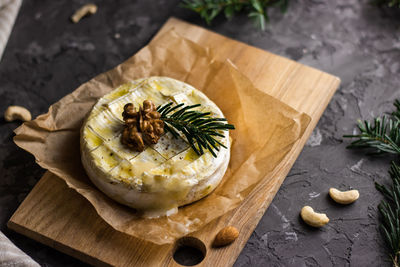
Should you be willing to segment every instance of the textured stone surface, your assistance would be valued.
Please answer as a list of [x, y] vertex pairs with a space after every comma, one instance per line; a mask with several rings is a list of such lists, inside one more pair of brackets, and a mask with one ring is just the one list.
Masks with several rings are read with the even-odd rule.
[[[398, 11], [386, 11], [368, 6], [367, 1], [349, 0], [332, 1], [312, 0], [292, 1], [287, 15], [274, 13], [266, 32], [257, 31], [244, 14], [229, 22], [218, 18], [210, 29], [227, 36], [321, 69], [341, 77], [342, 85], [332, 100], [292, 170], [240, 255], [234, 266], [390, 266], [384, 246], [377, 229], [377, 205], [381, 198], [374, 188], [374, 181], [388, 182], [387, 171], [390, 157], [369, 158], [359, 153], [346, 150], [347, 141], [342, 140], [342, 134], [353, 132], [355, 119], [367, 118], [392, 110], [391, 104], [394, 99], [400, 97], [398, 86], [400, 82], [400, 17]], [[98, 13], [74, 25], [69, 20], [69, 16], [86, 1], [25, 0], [0, 65], [0, 114], [11, 104], [25, 105], [35, 116], [47, 111], [47, 107], [92, 77], [115, 66], [144, 46], [170, 16], [176, 16], [193, 23], [205, 26], [197, 15], [178, 7], [179, 0], [135, 1], [130, 0], [110, 1], [93, 1], [99, 5]], [[0, 123], [0, 229], [23, 250], [44, 266], [84, 266], [81, 262], [6, 229], [7, 221], [44, 172], [35, 163], [33, 157], [16, 147], [12, 142], [13, 130], [19, 123], [5, 123], [3, 118]], [[328, 215], [332, 221], [322, 229], [316, 230], [305, 225], [298, 216], [301, 207], [307, 204]], [[340, 189], [357, 188], [361, 193], [360, 199], [351, 206], [339, 206], [329, 199], [327, 192], [331, 185]]]

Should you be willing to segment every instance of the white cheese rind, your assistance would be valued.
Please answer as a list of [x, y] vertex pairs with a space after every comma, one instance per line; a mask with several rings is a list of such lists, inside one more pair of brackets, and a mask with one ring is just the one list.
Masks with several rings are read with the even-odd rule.
[[148, 147], [140, 153], [131, 150], [123, 146], [119, 141], [123, 124], [121, 115], [123, 107], [126, 103], [131, 102], [137, 107], [146, 99], [153, 100], [157, 105], [174, 102], [189, 104], [202, 104], [201, 110], [211, 112], [212, 116], [223, 117], [221, 110], [202, 93], [191, 86], [182, 82], [166, 77], [149, 77], [151, 78], [137, 80], [121, 86], [101, 98], [93, 108], [82, 127], [81, 134], [81, 156], [83, 165], [89, 177], [96, 186], [110, 197], [121, 203], [150, 214], [169, 215], [180, 206], [188, 204], [200, 199], [211, 193], [220, 182], [227, 168], [230, 157], [230, 146], [229, 133], [224, 131], [225, 137], [219, 140], [229, 149], [221, 148], [216, 152], [218, 157], [213, 157], [209, 151], [199, 157], [184, 139], [174, 139], [170, 133], [165, 134], [157, 144]]

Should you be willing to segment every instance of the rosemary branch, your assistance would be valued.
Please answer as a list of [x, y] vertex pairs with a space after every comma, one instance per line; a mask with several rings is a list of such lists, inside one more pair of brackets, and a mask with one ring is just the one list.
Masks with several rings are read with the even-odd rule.
[[247, 12], [248, 16], [263, 30], [265, 29], [265, 25], [269, 20], [268, 13], [268, 9], [272, 7], [279, 7], [282, 13], [286, 12], [288, 5], [289, 0], [182, 0], [182, 7], [189, 9], [197, 13], [210, 25], [213, 19], [223, 12], [227, 19], [231, 19], [235, 14], [243, 11]]
[[382, 224], [380, 225], [380, 229], [388, 247], [390, 249], [393, 266], [398, 267], [400, 266], [400, 198], [400, 168], [395, 162], [391, 162], [391, 167], [389, 173], [393, 183], [391, 187], [387, 187], [378, 183], [375, 183], [376, 189], [381, 192], [385, 199], [379, 204], [378, 209], [381, 215]]
[[210, 116], [211, 112], [201, 112], [194, 109], [202, 105], [198, 104], [185, 106], [183, 103], [173, 106], [173, 102], [157, 107], [157, 111], [162, 115], [160, 119], [164, 121], [164, 129], [172, 134], [175, 138], [179, 137], [179, 132], [185, 136], [190, 145], [197, 154], [200, 155], [204, 154], [204, 150], [209, 150], [212, 155], [216, 158], [216, 154], [214, 150], [219, 151], [220, 147], [226, 148], [226, 146], [217, 139], [224, 137], [223, 131], [231, 130], [235, 129], [233, 125], [226, 123], [226, 118], [215, 118]]
[[400, 120], [394, 117], [393, 119], [384, 117], [378, 117], [373, 119], [373, 125], [368, 121], [358, 121], [358, 128], [361, 134], [351, 135], [344, 135], [345, 138], [358, 138], [358, 140], [352, 142], [347, 148], [359, 148], [372, 150], [372, 152], [367, 154], [381, 154], [383, 153], [400, 154]]
[[[354, 135], [345, 135], [344, 138], [358, 138], [349, 145], [348, 148], [359, 148], [372, 150], [373, 154], [379, 154], [388, 153], [400, 155], [400, 100], [395, 100], [394, 105], [396, 109], [389, 118], [383, 117], [377, 117], [373, 119], [373, 125], [368, 121], [358, 121], [358, 128], [361, 133]], [[381, 219], [380, 230], [389, 250], [392, 261], [394, 267], [400, 267], [400, 166], [392, 161], [389, 173], [392, 180], [392, 185], [388, 187], [375, 182], [376, 189], [385, 197], [378, 206], [379, 213], [381, 214]]]
[[400, 121], [400, 100], [396, 99], [394, 103], [395, 108], [396, 106], [396, 112], [395, 110], [392, 114], [392, 116], [395, 118]]

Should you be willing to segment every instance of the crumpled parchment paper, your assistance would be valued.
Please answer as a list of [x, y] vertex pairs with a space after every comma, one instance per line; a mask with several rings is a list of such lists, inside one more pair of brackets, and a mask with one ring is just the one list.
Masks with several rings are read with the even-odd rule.
[[[310, 120], [308, 115], [300, 113], [258, 89], [228, 60], [223, 62], [213, 60], [212, 51], [182, 37], [170, 30], [143, 48], [135, 55], [113, 69], [90, 80], [49, 108], [48, 113], [38, 116], [35, 120], [25, 123], [15, 131], [16, 135], [14, 139], [17, 145], [34, 155], [38, 164], [58, 176], [85, 198], [93, 205], [100, 217], [117, 230], [136, 237], [159, 244], [172, 243], [178, 238], [198, 230], [214, 219], [237, 207], [240, 203], [262, 179], [273, 179], [270, 174], [302, 135]], [[231, 150], [231, 158], [228, 169], [221, 183], [213, 193], [199, 201], [180, 208], [176, 215], [154, 219], [142, 218], [132, 209], [119, 204], [106, 196], [90, 182], [81, 164], [79, 140], [81, 126], [85, 116], [100, 97], [127, 81], [150, 76], [168, 76], [188, 83], [202, 91], [221, 108], [229, 122], [235, 125], [236, 130], [230, 132], [233, 142]]]

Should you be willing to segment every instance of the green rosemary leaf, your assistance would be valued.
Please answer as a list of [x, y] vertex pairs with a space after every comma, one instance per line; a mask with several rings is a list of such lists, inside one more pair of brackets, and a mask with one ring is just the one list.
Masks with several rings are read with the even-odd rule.
[[[223, 126], [225, 130], [226, 129], [232, 129], [233, 131], [234, 127], [234, 126], [230, 124], [226, 124], [218, 122], [216, 122], [210, 121], [212, 122], [205, 123], [201, 123], [201, 127], [204, 128], [209, 128], [211, 129], [213, 127], [218, 127]], [[198, 125], [197, 123], [196, 125]]]
[[210, 136], [205, 136], [205, 137], [210, 145], [215, 149], [218, 151], [219, 151], [219, 149], [217, 145], [216, 145], [217, 143], [215, 139]]
[[185, 104], [181, 103], [173, 107], [169, 107], [166, 111], [162, 112], [166, 115], [179, 108]]
[[390, 235], [388, 230], [382, 225], [381, 224], [380, 228], [382, 231], [386, 240], [386, 241], [391, 249], [392, 251], [393, 249], [393, 248], [391, 240], [391, 235]]
[[386, 187], [379, 184], [375, 182], [375, 185], [376, 189], [380, 192], [386, 197], [390, 199], [392, 199], [392, 194]]
[[361, 148], [372, 149], [374, 154], [385, 153], [400, 154], [400, 121], [394, 121], [390, 118], [388, 119], [385, 117], [378, 117], [373, 120], [373, 126], [369, 121], [364, 121], [364, 125], [359, 121], [358, 127], [360, 131], [360, 134], [352, 135], [345, 135], [344, 138], [358, 138], [358, 140], [352, 142], [347, 148]]
[[251, 3], [253, 7], [257, 12], [262, 14], [264, 11], [262, 6], [259, 0], [251, 0]]
[[[196, 104], [196, 105], [187, 106], [179, 110], [172, 115], [170, 116], [173, 118], [177, 118], [181, 115], [186, 111], [193, 108], [200, 106], [200, 104]], [[173, 108], [174, 110], [179, 108], [180, 107], [185, 105], [182, 103], [180, 104], [179, 104]]]
[[218, 141], [219, 140], [214, 139], [217, 144], [225, 148], [227, 148], [225, 145]]
[[161, 113], [166, 109], [170, 107], [173, 103], [171, 102], [162, 106], [157, 107], [157, 111], [160, 113]]
[[219, 119], [221, 118], [211, 118], [209, 119], [204, 119], [203, 122], [204, 125], [211, 123], [217, 123], [222, 124], [220, 123], [227, 120], [223, 118]]
[[217, 156], [213, 150], [207, 142], [206, 146], [207, 148], [213, 156], [213, 157], [217, 157]]
[[[394, 103], [395, 108], [396, 106], [396, 111], [393, 112], [392, 115], [394, 117], [398, 120], [400, 120], [400, 100], [396, 99]], [[399, 0], [399, 4], [400, 4], [400, 0]]]
[[230, 130], [234, 130], [235, 128], [235, 126], [231, 124], [226, 124], [226, 128]]
[[224, 125], [214, 125], [212, 126], [201, 126], [198, 128], [203, 129], [222, 130], [226, 130], [230, 129], [228, 128]]
[[195, 140], [196, 139], [198, 146], [200, 154], [200, 155], [204, 154], [203, 148], [204, 144], [200, 139], [198, 135], [194, 136]]
[[188, 111], [180, 117], [183, 120], [190, 120], [194, 117], [198, 116], [200, 113], [196, 111]]
[[185, 136], [193, 150], [197, 153], [195, 154], [201, 155], [200, 151], [198, 149], [195, 145], [194, 140], [193, 142], [193, 138], [185, 129], [181, 129], [181, 130]]
[[264, 31], [265, 29], [265, 25], [268, 20], [264, 13], [263, 14], [256, 12], [250, 12], [248, 16], [253, 19], [254, 22], [256, 26], [260, 28], [260, 29]]
[[[212, 113], [208, 112], [205, 112], [207, 113], [198, 113], [193, 115], [188, 118], [186, 118], [187, 121], [192, 123], [193, 125], [193, 121], [199, 119], [201, 120], [199, 121], [204, 121], [203, 117], [204, 119], [204, 117], [209, 115]], [[184, 116], [183, 118], [185, 118]]]
[[207, 131], [205, 131], [208, 135], [213, 136], [225, 137], [224, 136], [224, 135], [217, 132]]

